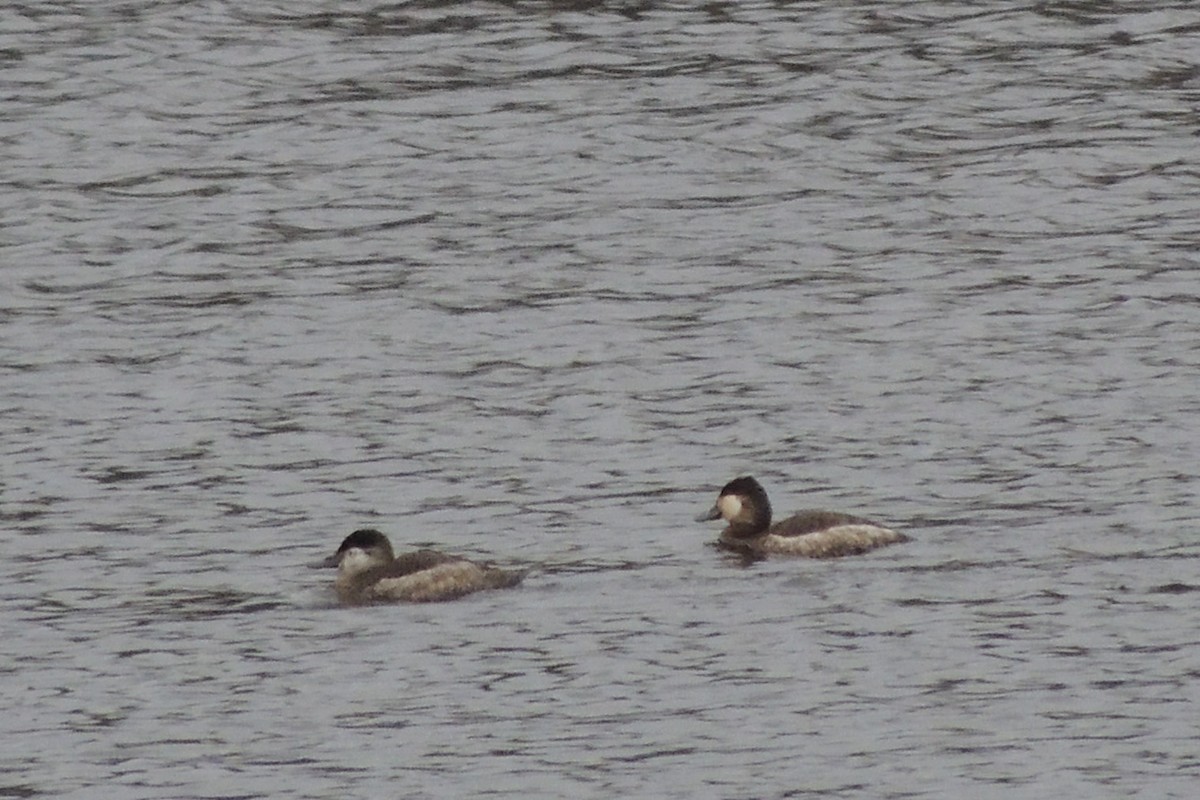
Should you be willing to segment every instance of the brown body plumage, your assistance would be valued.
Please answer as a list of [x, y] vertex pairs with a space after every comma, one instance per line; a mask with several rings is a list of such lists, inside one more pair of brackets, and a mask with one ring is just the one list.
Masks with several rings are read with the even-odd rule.
[[784, 554], [818, 558], [829, 558], [863, 553], [890, 544], [908, 541], [907, 536], [867, 519], [843, 513], [818, 510], [806, 510], [771, 525], [771, 505], [765, 491], [755, 479], [747, 476], [730, 481], [722, 490], [714, 507], [701, 520], [724, 519], [728, 524], [718, 542], [720, 546], [750, 555]]
[[337, 566], [339, 572], [333, 584], [340, 601], [353, 605], [386, 602], [424, 602], [450, 600], [481, 590], [512, 587], [524, 578], [524, 572], [505, 570], [480, 564], [464, 558], [428, 549], [419, 550], [395, 556], [389, 541], [382, 533], [371, 529], [363, 529], [354, 532], [344, 540], [336, 553], [324, 562], [326, 566]]

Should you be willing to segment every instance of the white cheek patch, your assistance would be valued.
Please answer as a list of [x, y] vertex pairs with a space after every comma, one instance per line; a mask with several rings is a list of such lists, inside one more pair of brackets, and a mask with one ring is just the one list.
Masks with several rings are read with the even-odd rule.
[[340, 574], [354, 574], [369, 568], [373, 565], [373, 561], [367, 552], [360, 548], [354, 547], [345, 551], [341, 556], [338, 569]]
[[736, 518], [741, 512], [743, 505], [740, 499], [735, 495], [730, 494], [719, 497], [716, 505], [723, 519], [730, 521]]

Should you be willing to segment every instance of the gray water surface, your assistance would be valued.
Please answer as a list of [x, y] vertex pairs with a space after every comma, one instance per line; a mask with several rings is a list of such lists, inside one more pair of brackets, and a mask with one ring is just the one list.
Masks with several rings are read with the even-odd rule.
[[[1200, 403], [1200, 10], [1192, 3], [594, 3], [152, 2], [11, 4], [0, 18], [0, 335], [2, 489], [0, 796], [69, 798], [623, 797], [684, 798], [1193, 797], [1200, 774], [1197, 458]], [[401, 547], [425, 544], [532, 571], [522, 588], [433, 605], [339, 609], [314, 562], [359, 525], [379, 526]], [[912, 535], [913, 542], [849, 560], [738, 562], [711, 547], [717, 528], [692, 522], [730, 477], [753, 473], [781, 512], [814, 505], [872, 516]]]

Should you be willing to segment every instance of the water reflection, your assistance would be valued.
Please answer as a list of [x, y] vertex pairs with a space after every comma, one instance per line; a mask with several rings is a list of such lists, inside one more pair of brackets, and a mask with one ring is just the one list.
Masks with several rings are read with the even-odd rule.
[[[1197, 729], [1184, 701], [1197, 670], [1192, 603], [1196, 345], [1193, 10], [1190, 5], [761, 4], [468, 3], [203, 5], [13, 5], [0, 44], [12, 88], [5, 106], [1, 403], [7, 422], [2, 517], [10, 531], [0, 612], [11, 648], [1, 794], [90, 798], [101, 785], [126, 797], [415, 795], [660, 796], [917, 795], [1002, 789], [1006, 796], [1122, 789], [1190, 797]], [[777, 506], [871, 508], [915, 537], [911, 545], [840, 562], [736, 561], [710, 547], [715, 534], [689, 521], [723, 478], [748, 471], [783, 487]], [[398, 545], [430, 544], [505, 564], [537, 565], [522, 590], [432, 607], [337, 608], [326, 580], [302, 566], [360, 524], [384, 528]]]

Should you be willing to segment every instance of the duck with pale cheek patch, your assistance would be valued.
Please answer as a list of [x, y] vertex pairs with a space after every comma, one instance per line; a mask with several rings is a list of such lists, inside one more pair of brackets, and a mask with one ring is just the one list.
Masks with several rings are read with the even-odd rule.
[[395, 555], [388, 539], [376, 529], [359, 529], [344, 539], [336, 553], [319, 564], [325, 567], [337, 567], [338, 571], [334, 584], [339, 600], [347, 605], [358, 605], [387, 602], [428, 602], [454, 599], [477, 591], [515, 586], [524, 578], [524, 572], [504, 570], [480, 564], [461, 557], [426, 549]]
[[830, 558], [864, 553], [886, 545], [908, 541], [907, 536], [870, 520], [844, 513], [816, 510], [806, 510], [771, 525], [772, 511], [765, 490], [754, 478], [746, 476], [734, 479], [723, 487], [713, 508], [697, 521], [722, 519], [728, 522], [718, 541], [719, 546], [753, 556], [775, 554], [794, 555], [815, 558]]

